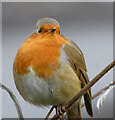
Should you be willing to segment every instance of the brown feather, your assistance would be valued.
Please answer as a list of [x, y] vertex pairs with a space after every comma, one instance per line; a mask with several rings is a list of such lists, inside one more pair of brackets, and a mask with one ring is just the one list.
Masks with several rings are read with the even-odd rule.
[[[89, 80], [88, 76], [86, 72], [87, 72], [87, 70], [85, 62], [84, 56], [81, 50], [80, 49], [73, 41], [69, 40], [70, 42], [70, 43], [65, 45], [64, 50], [66, 53], [68, 57], [68, 59], [70, 62], [72, 67], [75, 71], [77, 75], [78, 76], [80, 81], [81, 81], [81, 88], [83, 88], [89, 81]], [[91, 90], [90, 88], [86, 94], [84, 94], [85, 106], [87, 111], [90, 116], [93, 116], [92, 108], [91, 97]]]
[[[85, 106], [88, 113], [92, 118], [93, 115], [92, 108], [91, 95], [91, 89], [90, 89], [84, 94]], [[89, 81], [89, 79], [87, 74], [84, 70], [80, 70], [81, 75], [80, 76], [80, 80], [83, 82], [81, 83], [82, 89]]]

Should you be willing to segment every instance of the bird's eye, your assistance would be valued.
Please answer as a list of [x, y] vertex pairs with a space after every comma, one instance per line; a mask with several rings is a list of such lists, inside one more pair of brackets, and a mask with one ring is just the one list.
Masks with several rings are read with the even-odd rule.
[[39, 27], [38, 33], [41, 33], [42, 31], [41, 27], [40, 29]]
[[59, 33], [60, 35], [60, 30]]

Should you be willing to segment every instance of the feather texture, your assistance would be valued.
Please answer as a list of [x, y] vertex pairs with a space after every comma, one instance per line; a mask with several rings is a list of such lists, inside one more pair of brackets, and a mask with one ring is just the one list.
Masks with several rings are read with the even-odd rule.
[[[81, 88], [83, 88], [89, 81], [89, 80], [88, 76], [86, 72], [87, 72], [86, 66], [83, 53], [82, 52], [80, 49], [73, 41], [69, 40], [70, 42], [70, 43], [65, 45], [64, 50], [66, 53], [68, 57], [68, 59], [70, 62], [72, 67], [76, 73], [79, 78], [79, 79], [81, 82]], [[86, 109], [89, 115], [92, 116], [93, 116], [92, 108], [91, 97], [91, 89], [84, 95], [85, 105]]]

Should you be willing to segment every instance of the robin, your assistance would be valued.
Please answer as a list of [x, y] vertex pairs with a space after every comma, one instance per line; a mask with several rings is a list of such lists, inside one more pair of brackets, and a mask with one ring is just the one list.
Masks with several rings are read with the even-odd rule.
[[[79, 47], [71, 40], [70, 39], [66, 39], [63, 35], [60, 34], [60, 28], [59, 24], [56, 19], [50, 18], [42, 18], [37, 22], [36, 26], [36, 30], [27, 38], [23, 44], [19, 49], [15, 58], [13, 66], [13, 72], [15, 83], [16, 86], [19, 92], [26, 102], [27, 101], [36, 106], [46, 106], [51, 105], [55, 106], [64, 105], [76, 95], [89, 81], [88, 75], [87, 74], [87, 70], [83, 54]], [[67, 114], [68, 118], [81, 118], [81, 98], [75, 102], [71, 107], [71, 108], [67, 110]], [[91, 100], [91, 90], [88, 91], [88, 92], [84, 94], [85, 105], [87, 111], [90, 116], [93, 116]]]

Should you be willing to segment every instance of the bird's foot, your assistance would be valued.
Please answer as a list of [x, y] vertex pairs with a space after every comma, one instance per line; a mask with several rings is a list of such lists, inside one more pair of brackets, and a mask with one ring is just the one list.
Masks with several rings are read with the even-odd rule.
[[65, 117], [64, 116], [65, 110], [64, 111], [64, 106], [63, 105], [60, 105], [55, 107], [56, 109], [56, 115], [60, 117], [61, 118]]

